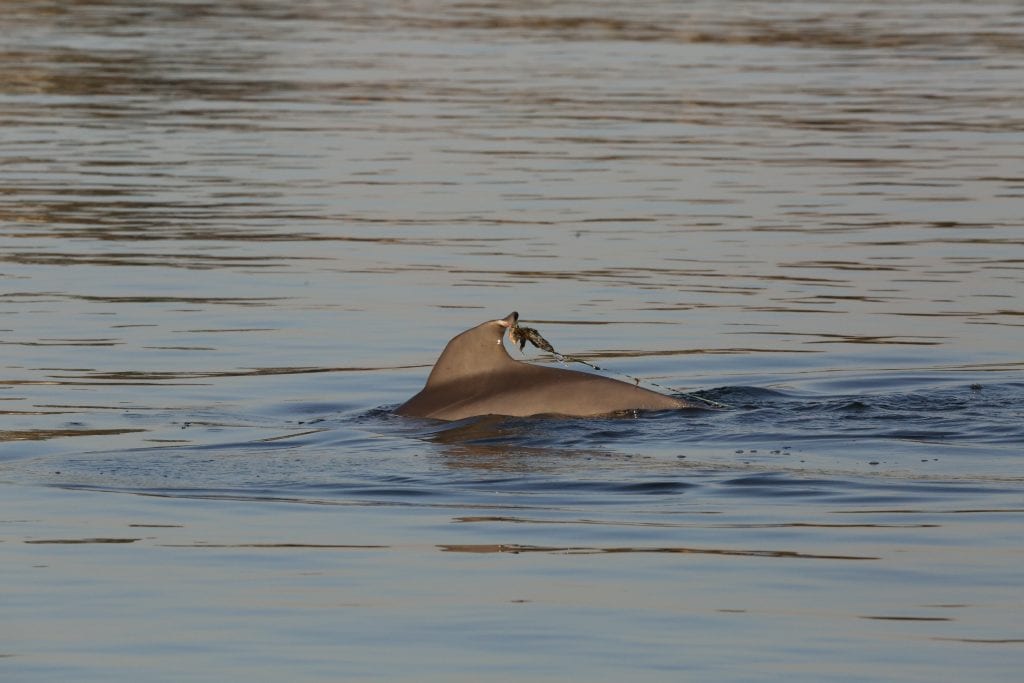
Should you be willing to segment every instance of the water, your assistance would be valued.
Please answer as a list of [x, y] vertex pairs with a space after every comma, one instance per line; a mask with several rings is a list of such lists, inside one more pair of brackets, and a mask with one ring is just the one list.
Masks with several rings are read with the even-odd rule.
[[[1023, 12], [1017, 3], [525, 3], [54, 3], [7, 2], [0, 23], [0, 539], [5, 592], [0, 667], [6, 680], [588, 680], [1015, 681], [1024, 662], [1021, 569], [1024, 238]], [[626, 375], [727, 403], [733, 408], [594, 420], [484, 418], [445, 424], [395, 417], [388, 410], [418, 391], [443, 344], [457, 332], [515, 309], [561, 351]]]

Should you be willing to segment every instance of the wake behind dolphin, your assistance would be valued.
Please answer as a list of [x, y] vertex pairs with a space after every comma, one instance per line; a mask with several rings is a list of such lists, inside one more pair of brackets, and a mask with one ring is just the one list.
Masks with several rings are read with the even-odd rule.
[[604, 415], [627, 410], [659, 410], [707, 407], [697, 403], [679, 399], [606, 377], [572, 370], [539, 366], [512, 359], [502, 343], [505, 332], [517, 330], [518, 312], [513, 312], [505, 318], [486, 322], [462, 333], [450, 340], [432, 370], [423, 389], [395, 410], [397, 414], [451, 421], [481, 415], [525, 416], [548, 414], [583, 417]]

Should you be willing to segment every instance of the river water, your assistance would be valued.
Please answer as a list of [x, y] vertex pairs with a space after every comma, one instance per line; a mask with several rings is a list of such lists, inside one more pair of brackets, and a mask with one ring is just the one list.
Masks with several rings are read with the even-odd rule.
[[[3, 582], [0, 675], [4, 681], [432, 681], [531, 680], [1014, 681], [1024, 666], [1024, 306], [1024, 10], [1018, 2], [407, 2], [13, 2], [0, 15], [0, 548]], [[731, 408], [598, 419], [472, 419], [452, 424], [396, 417], [389, 410], [419, 390], [436, 356], [453, 334], [516, 310], [562, 352], [669, 391], [694, 392]]]

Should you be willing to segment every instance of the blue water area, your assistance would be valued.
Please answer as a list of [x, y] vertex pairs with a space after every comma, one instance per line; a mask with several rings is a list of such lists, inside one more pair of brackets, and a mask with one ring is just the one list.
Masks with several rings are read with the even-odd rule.
[[[25, 587], [7, 603], [5, 638], [12, 681], [71, 676], [81, 680], [128, 680], [158, 666], [157, 681], [178, 678], [271, 680], [292, 669], [305, 681], [347, 677], [370, 680], [558, 679], [577, 669], [598, 680], [710, 677], [719, 680], [911, 680], [982, 671], [986, 680], [1011, 680], [1019, 663], [1019, 519], [1024, 510], [1020, 477], [1012, 474], [1022, 436], [1019, 406], [1024, 384], [991, 376], [983, 386], [953, 374], [845, 379], [842, 393], [824, 393], [824, 377], [801, 388], [722, 387], [698, 392], [728, 409], [671, 411], [591, 419], [483, 417], [448, 423], [399, 417], [384, 407], [336, 411], [321, 403], [277, 405], [278, 416], [198, 413], [173, 429], [209, 432], [198, 443], [55, 454], [6, 461], [4, 477], [36, 487], [4, 485], [4, 549], [13, 582]], [[275, 435], [245, 438], [269, 428]]]

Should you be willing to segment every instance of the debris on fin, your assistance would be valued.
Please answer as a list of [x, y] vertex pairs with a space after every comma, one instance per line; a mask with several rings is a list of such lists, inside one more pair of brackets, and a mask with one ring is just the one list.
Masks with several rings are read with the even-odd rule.
[[522, 352], [527, 341], [537, 348], [557, 356], [560, 356], [553, 347], [536, 329], [516, 324], [509, 328], [509, 337], [513, 344], [517, 345]]

